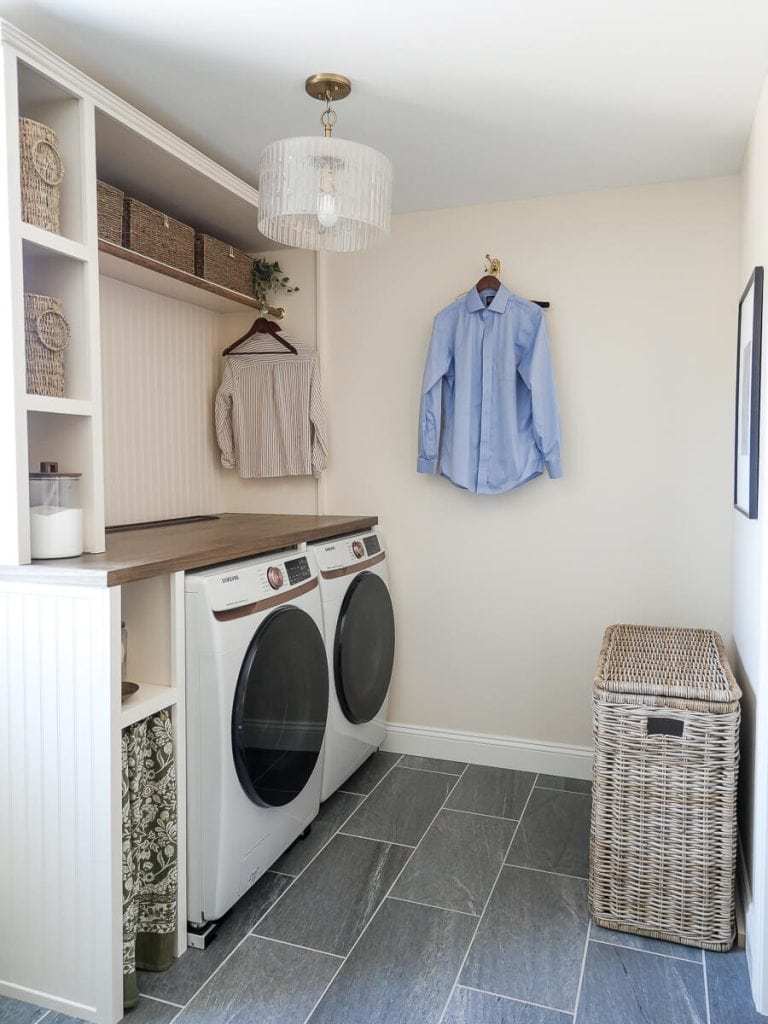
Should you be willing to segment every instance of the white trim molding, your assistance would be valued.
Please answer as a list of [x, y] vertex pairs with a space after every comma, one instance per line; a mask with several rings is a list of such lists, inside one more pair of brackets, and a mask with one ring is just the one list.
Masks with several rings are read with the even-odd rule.
[[552, 743], [499, 735], [441, 729], [402, 723], [388, 722], [387, 735], [381, 749], [397, 753], [464, 761], [471, 763], [589, 780], [592, 776], [592, 749], [588, 747]]

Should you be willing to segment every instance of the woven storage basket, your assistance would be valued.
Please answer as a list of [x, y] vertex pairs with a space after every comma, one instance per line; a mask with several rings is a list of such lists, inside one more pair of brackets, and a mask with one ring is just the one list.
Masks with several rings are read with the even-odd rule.
[[56, 233], [60, 233], [60, 184], [63, 179], [64, 170], [58, 147], [58, 141], [55, 132], [46, 125], [27, 118], [19, 118], [19, 132], [21, 167], [21, 197], [22, 219], [26, 222]]
[[122, 246], [123, 240], [124, 192], [113, 186], [101, 181], [97, 181], [97, 203], [98, 237]]
[[25, 321], [25, 338], [27, 393], [63, 398], [65, 392], [64, 353], [70, 342], [70, 327], [64, 315], [62, 303], [48, 296], [24, 293]]
[[718, 951], [730, 949], [735, 935], [734, 886], [736, 844], [736, 796], [740, 691], [729, 668], [719, 634], [704, 630], [618, 625], [607, 628], [593, 688], [594, 744], [593, 800], [590, 851], [589, 901], [593, 920], [600, 926]]
[[123, 245], [134, 251], [194, 275], [195, 232], [193, 228], [130, 197], [126, 197], [123, 236]]
[[229, 245], [207, 234], [198, 233], [195, 237], [195, 272], [197, 276], [249, 296], [253, 296], [253, 258]]

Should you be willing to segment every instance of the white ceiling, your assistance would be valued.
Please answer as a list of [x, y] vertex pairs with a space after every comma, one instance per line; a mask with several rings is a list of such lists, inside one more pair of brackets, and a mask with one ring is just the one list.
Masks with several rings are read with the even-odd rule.
[[391, 156], [395, 167], [395, 210], [408, 211], [632, 184], [737, 173], [759, 92], [768, 71], [768, 2], [761, 0], [492, 0], [477, 5], [468, 0], [207, 0], [0, 0], [1, 14], [253, 184], [260, 148], [275, 138], [319, 132], [322, 106], [303, 93], [304, 78], [315, 71], [336, 71], [353, 78], [353, 95], [338, 106], [337, 135], [373, 145]]

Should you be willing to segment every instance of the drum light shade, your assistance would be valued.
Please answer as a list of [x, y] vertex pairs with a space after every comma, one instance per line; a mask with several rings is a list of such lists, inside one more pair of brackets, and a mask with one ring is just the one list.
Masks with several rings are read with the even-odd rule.
[[389, 232], [392, 188], [392, 165], [387, 157], [368, 146], [329, 136], [311, 136], [285, 139], [270, 144], [261, 155], [259, 166], [260, 199], [258, 225], [260, 232], [276, 242], [304, 249], [351, 252], [372, 247], [382, 242]]

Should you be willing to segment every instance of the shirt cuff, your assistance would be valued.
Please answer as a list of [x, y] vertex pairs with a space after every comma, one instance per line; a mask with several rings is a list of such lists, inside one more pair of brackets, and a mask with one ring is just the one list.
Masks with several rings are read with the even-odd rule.
[[560, 459], [558, 458], [546, 461], [546, 465], [549, 476], [551, 479], [560, 478], [563, 476], [563, 471]]
[[234, 459], [221, 455], [221, 464], [224, 469], [234, 469], [235, 467]]
[[437, 467], [437, 459], [431, 459], [423, 457], [418, 457], [417, 462], [417, 472], [435, 474]]

